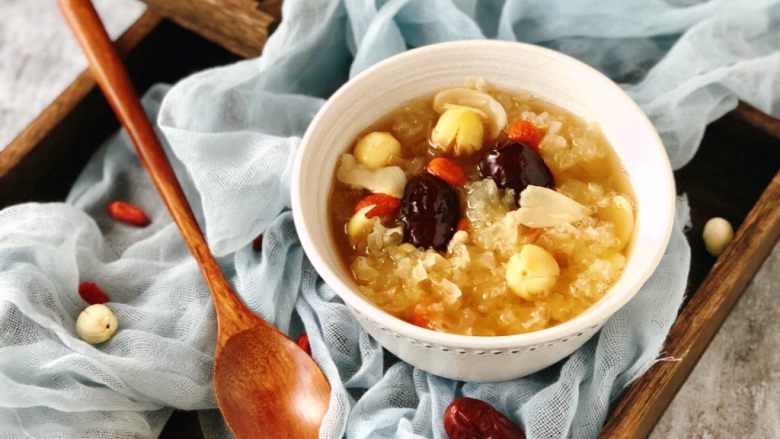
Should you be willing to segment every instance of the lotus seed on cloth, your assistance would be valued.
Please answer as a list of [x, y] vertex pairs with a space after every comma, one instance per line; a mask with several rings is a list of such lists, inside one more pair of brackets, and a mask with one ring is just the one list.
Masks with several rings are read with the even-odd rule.
[[[303, 132], [326, 98], [349, 78], [381, 60], [412, 47], [457, 39], [496, 38], [540, 44], [579, 58], [619, 82], [650, 117], [661, 136], [675, 168], [683, 167], [695, 154], [706, 125], [735, 107], [739, 98], [778, 117], [780, 111], [780, 0], [733, 1], [551, 0], [545, 2], [450, 0], [285, 0], [282, 21], [258, 58], [197, 73], [172, 87], [156, 86], [143, 98], [148, 113], [158, 121], [169, 154], [208, 241], [237, 292], [252, 310], [294, 338], [306, 331], [313, 355], [332, 385], [332, 401], [321, 429], [321, 438], [445, 438], [441, 417], [451, 399], [463, 395], [484, 400], [524, 427], [529, 438], [595, 438], [607, 417], [609, 405], [630, 382], [654, 364], [684, 296], [691, 254], [683, 232], [689, 219], [687, 201], [680, 197], [673, 236], [658, 269], [634, 299], [610, 319], [596, 336], [564, 361], [531, 376], [498, 384], [460, 383], [433, 376], [404, 363], [386, 364], [383, 349], [362, 330], [340, 299], [318, 277], [301, 250], [289, 211], [292, 162]], [[216, 331], [214, 310], [205, 283], [124, 133], [117, 133], [93, 156], [63, 203], [15, 205], [0, 211], [0, 429], [5, 437], [86, 437], [99, 430], [103, 438], [156, 438], [174, 409], [197, 410], [206, 438], [230, 437], [216, 409], [211, 376]], [[98, 346], [81, 341], [74, 322], [85, 305], [76, 292], [79, 281], [95, 281], [112, 294], [111, 308], [122, 328]], [[147, 228], [134, 228], [108, 218], [105, 204], [119, 198], [142, 207], [153, 221]], [[251, 241], [263, 232], [262, 252], [253, 252]]]
[[105, 342], [115, 333], [118, 327], [118, 320], [109, 307], [103, 304], [93, 304], [84, 309], [79, 315], [76, 321], [75, 326], [76, 331], [80, 338], [87, 343], [96, 344]]

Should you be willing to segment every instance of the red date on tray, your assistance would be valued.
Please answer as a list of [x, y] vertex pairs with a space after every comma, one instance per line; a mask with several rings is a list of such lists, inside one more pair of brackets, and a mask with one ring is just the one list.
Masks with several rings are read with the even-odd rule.
[[462, 397], [454, 400], [447, 408], [444, 414], [444, 428], [450, 439], [525, 439], [525, 434], [517, 425], [490, 405], [483, 401], [466, 397]]

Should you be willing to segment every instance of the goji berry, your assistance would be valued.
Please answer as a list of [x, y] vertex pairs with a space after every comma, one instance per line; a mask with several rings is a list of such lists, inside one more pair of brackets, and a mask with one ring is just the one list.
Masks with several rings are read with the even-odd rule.
[[539, 144], [542, 139], [542, 133], [529, 121], [518, 119], [511, 125], [508, 137], [513, 140], [526, 144], [537, 152], [539, 151]]
[[252, 246], [253, 250], [257, 252], [261, 251], [262, 248], [263, 236], [264, 235], [260, 234], [252, 241]]
[[108, 205], [107, 211], [112, 218], [130, 225], [141, 227], [146, 226], [151, 222], [146, 214], [140, 207], [124, 201], [114, 201]]
[[96, 283], [90, 282], [81, 282], [78, 287], [78, 292], [82, 299], [90, 305], [95, 304], [104, 304], [109, 302], [109, 298], [107, 294], [100, 289]]
[[440, 178], [452, 186], [456, 187], [464, 185], [467, 182], [465, 173], [459, 166], [447, 158], [441, 157], [436, 157], [429, 162], [427, 169], [429, 173]]
[[463, 218], [461, 218], [458, 223], [456, 227], [456, 230], [460, 231], [464, 231], [468, 232], [469, 228], [469, 223], [467, 219]]
[[430, 319], [427, 306], [424, 304], [417, 304], [413, 312], [410, 322], [414, 325], [424, 328], [429, 329]]
[[429, 323], [428, 319], [424, 316], [419, 314], [413, 314], [413, 315], [410, 322], [414, 325], [424, 328], [429, 329]]
[[365, 197], [359, 201], [355, 207], [355, 213], [370, 205], [374, 205], [374, 208], [370, 209], [366, 214], [366, 217], [371, 218], [379, 216], [380, 217], [385, 217], [390, 215], [397, 211], [400, 205], [401, 200], [392, 196], [385, 194], [377, 193]]
[[311, 351], [309, 341], [308, 335], [305, 333], [303, 333], [297, 338], [296, 343], [300, 348], [308, 354], [311, 355]]

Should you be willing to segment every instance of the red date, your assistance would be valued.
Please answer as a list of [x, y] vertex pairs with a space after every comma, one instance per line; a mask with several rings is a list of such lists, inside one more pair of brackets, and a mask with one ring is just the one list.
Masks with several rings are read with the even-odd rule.
[[555, 185], [554, 178], [550, 170], [541, 157], [533, 148], [525, 144], [510, 140], [502, 143], [486, 151], [478, 165], [478, 169], [482, 178], [492, 178], [499, 189], [513, 189], [517, 198], [528, 185], [533, 185], [551, 188]]
[[486, 402], [468, 397], [462, 397], [454, 400], [445, 411], [443, 420], [445, 430], [450, 439], [525, 439], [525, 434], [517, 425]]
[[404, 241], [418, 247], [440, 250], [446, 249], [461, 216], [458, 194], [455, 189], [443, 180], [429, 173], [423, 173], [411, 179], [407, 184], [401, 204], [401, 219], [404, 225]]

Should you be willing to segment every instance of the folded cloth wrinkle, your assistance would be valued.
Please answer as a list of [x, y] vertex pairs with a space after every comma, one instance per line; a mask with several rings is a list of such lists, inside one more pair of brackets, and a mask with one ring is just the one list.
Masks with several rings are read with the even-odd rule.
[[[691, 254], [683, 232], [690, 216], [686, 198], [680, 197], [672, 238], [658, 269], [634, 299], [605, 324], [601, 331], [570, 357], [529, 377], [500, 383], [459, 383], [437, 377], [400, 362], [388, 365], [382, 347], [362, 329], [333, 290], [319, 278], [300, 247], [289, 209], [292, 162], [306, 127], [331, 93], [348, 79], [385, 58], [412, 48], [444, 41], [487, 37], [536, 43], [576, 56], [621, 84], [650, 117], [661, 136], [675, 169], [685, 165], [696, 152], [706, 125], [744, 101], [780, 116], [780, 0], [758, 0], [749, 2], [680, 0], [485, 1], [467, 0], [285, 0], [282, 20], [259, 58], [199, 72], [172, 86], [155, 86], [144, 95], [145, 108], [157, 121], [165, 146], [207, 240], [232, 284], [249, 307], [294, 338], [306, 331], [313, 355], [332, 384], [331, 404], [320, 433], [322, 438], [446, 438], [440, 418], [451, 399], [463, 395], [485, 400], [524, 427], [529, 438], [595, 438], [604, 423], [611, 400], [655, 362], [684, 295]], [[157, 437], [174, 408], [198, 411], [205, 437], [231, 437], [216, 409], [210, 373], [216, 330], [210, 296], [197, 268], [124, 133], [120, 131], [95, 154], [74, 185], [65, 203], [21, 204], [0, 212], [0, 437], [86, 437], [135, 438]], [[77, 294], [77, 284], [95, 281], [109, 296], [120, 327], [112, 339], [94, 347], [76, 337], [74, 321], [86, 304]], [[110, 219], [105, 206], [118, 198], [141, 206], [152, 220], [147, 228], [134, 228]], [[252, 250], [251, 240], [263, 232], [262, 252]]]

